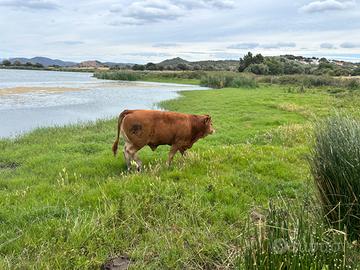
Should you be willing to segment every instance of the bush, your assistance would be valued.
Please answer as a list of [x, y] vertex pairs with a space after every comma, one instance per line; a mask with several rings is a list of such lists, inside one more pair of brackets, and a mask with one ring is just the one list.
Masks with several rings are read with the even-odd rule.
[[242, 87], [249, 88], [253, 88], [257, 87], [257, 83], [254, 77], [244, 75], [232, 74], [217, 73], [213, 73], [202, 77], [200, 83], [203, 86], [205, 86], [213, 88], [218, 88], [216, 89], [227, 87], [241, 88]]
[[311, 169], [325, 216], [335, 228], [347, 231], [352, 239], [360, 237], [360, 206], [359, 202], [360, 196], [360, 122], [354, 120], [347, 117], [342, 117], [338, 115], [321, 122], [316, 126], [315, 142], [310, 161]]
[[346, 81], [346, 88], [351, 89], [349, 90], [353, 90], [360, 89], [360, 81], [356, 79], [349, 79], [347, 80]]
[[284, 73], [284, 65], [280, 60], [279, 58], [275, 57], [268, 57], [267, 59], [266, 57], [265, 63], [267, 66], [269, 70], [269, 74], [274, 75], [279, 75]]
[[250, 64], [245, 70], [245, 72], [250, 72], [259, 75], [267, 75], [269, 73], [269, 69], [267, 65], [263, 64]]
[[293, 61], [287, 60], [284, 64], [284, 73], [287, 74], [301, 74], [305, 73], [305, 68], [300, 64], [295, 61]]

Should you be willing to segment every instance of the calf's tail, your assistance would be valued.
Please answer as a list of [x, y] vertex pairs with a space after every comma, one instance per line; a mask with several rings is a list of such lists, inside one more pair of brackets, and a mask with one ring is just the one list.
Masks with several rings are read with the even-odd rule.
[[118, 148], [119, 141], [121, 129], [122, 122], [125, 116], [131, 112], [132, 111], [126, 110], [124, 110], [119, 116], [118, 121], [118, 125], [117, 136], [115, 141], [112, 147], [112, 150], [114, 154], [114, 156], [116, 156]]

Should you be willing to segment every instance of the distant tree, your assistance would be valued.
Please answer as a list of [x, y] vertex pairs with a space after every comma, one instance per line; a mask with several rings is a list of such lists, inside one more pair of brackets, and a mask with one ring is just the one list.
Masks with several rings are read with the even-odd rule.
[[10, 66], [11, 64], [12, 63], [8, 60], [3, 60], [2, 63], [2, 65], [6, 66]]
[[338, 68], [334, 70], [334, 75], [337, 76], [347, 76], [351, 75], [351, 71], [345, 68]]
[[151, 62], [150, 62], [146, 64], [145, 67], [146, 70], [157, 70], [157, 65]]
[[33, 65], [34, 67], [38, 68], [42, 68], [45, 66], [41, 65], [43, 64], [37, 63]]
[[325, 58], [323, 57], [319, 59], [319, 63], [329, 63], [329, 61]]
[[184, 70], [188, 70], [191, 68], [189, 66], [183, 63], [179, 63], [178, 65], [177, 63], [176, 69], [179, 70], [186, 71]]
[[265, 75], [269, 74], [269, 69], [267, 65], [260, 63], [262, 64], [252, 64], [247, 67], [244, 71], [246, 72], [250, 72], [259, 75]]
[[278, 58], [274, 57], [268, 57], [267, 59], [266, 57], [265, 64], [268, 66], [269, 70], [269, 74], [274, 75], [280, 75], [284, 73], [284, 63], [281, 62]]
[[30, 62], [26, 62], [25, 66], [32, 66], [34, 65]]
[[253, 56], [253, 64], [260, 64], [264, 62], [264, 58], [261, 54], [257, 54], [254, 58]]
[[305, 73], [305, 69], [304, 69], [303, 65], [302, 65], [295, 61], [285, 61], [283, 65], [283, 70], [284, 74], [303, 74]]
[[242, 58], [240, 58], [239, 72], [243, 72], [248, 66], [252, 64], [253, 56], [251, 52], [249, 52]]
[[141, 71], [145, 70], [145, 66], [143, 65], [136, 64], [131, 68], [134, 70]]
[[354, 76], [360, 76], [360, 66], [356, 68], [352, 71], [351, 75]]
[[318, 67], [318, 69], [335, 69], [336, 66], [334, 66], [336, 65], [329, 62], [325, 59], [327, 61], [321, 61], [321, 59], [320, 59]]
[[22, 65], [20, 61], [16, 60], [13, 64], [15, 66], [21, 66]]
[[163, 71], [164, 70], [164, 66], [157, 66], [157, 68], [159, 71]]
[[252, 64], [260, 64], [264, 62], [264, 58], [261, 54], [257, 54], [257, 55], [253, 57], [253, 54], [250, 52], [249, 52], [242, 58], [240, 58], [239, 68], [239, 72], [243, 72], [244, 70]]

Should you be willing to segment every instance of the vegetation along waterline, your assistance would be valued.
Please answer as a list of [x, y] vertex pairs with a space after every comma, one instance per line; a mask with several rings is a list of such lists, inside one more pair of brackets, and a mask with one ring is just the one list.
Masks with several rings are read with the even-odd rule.
[[301, 92], [302, 85], [284, 85], [257, 83], [255, 87], [226, 88], [217, 90], [183, 92], [181, 98], [164, 102], [159, 105], [169, 110], [200, 114], [211, 113], [217, 133], [195, 144], [186, 157], [176, 156], [173, 166], [169, 168], [165, 165], [168, 147], [161, 147], [156, 153], [146, 148], [140, 154], [145, 166], [143, 173], [126, 173], [124, 159], [112, 157], [111, 148], [116, 132], [116, 119], [99, 121], [93, 124], [39, 129], [17, 139], [0, 141], [0, 199], [2, 206], [0, 210], [1, 244], [0, 268], [97, 268], [110, 257], [125, 255], [130, 258], [133, 269], [155, 268], [182, 269], [186, 268], [211, 269], [218, 268], [263, 269], [284, 268], [295, 269], [300, 264], [306, 269], [341, 269], [358, 266], [360, 252], [356, 242], [348, 241], [341, 230], [333, 231], [321, 213], [308, 161], [312, 146], [312, 121], [333, 114], [333, 109], [342, 110], [356, 119], [360, 117], [358, 109], [360, 101], [357, 91], [340, 87], [326, 86], [306, 88]]
[[251, 73], [228, 72], [198, 71], [141, 71], [121, 70], [119, 71], [99, 71], [94, 73], [94, 76], [99, 79], [133, 81], [144, 81], [167, 82], [193, 84], [199, 84], [213, 88], [218, 88], [231, 87], [238, 88], [242, 87], [249, 88], [256, 88], [260, 82], [261, 83], [292, 86], [305, 88], [322, 87], [327, 87], [333, 91], [337, 89], [340, 90], [349, 89], [351, 90], [360, 89], [360, 79], [355, 77], [344, 78], [334, 77], [327, 75], [312, 75], [306, 74], [284, 75], [255, 75]]

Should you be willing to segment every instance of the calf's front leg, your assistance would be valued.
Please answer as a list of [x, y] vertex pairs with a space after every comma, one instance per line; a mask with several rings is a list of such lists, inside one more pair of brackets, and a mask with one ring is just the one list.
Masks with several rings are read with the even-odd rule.
[[169, 153], [168, 162], [168, 166], [170, 166], [172, 162], [173, 158], [178, 150], [176, 146], [172, 145]]

